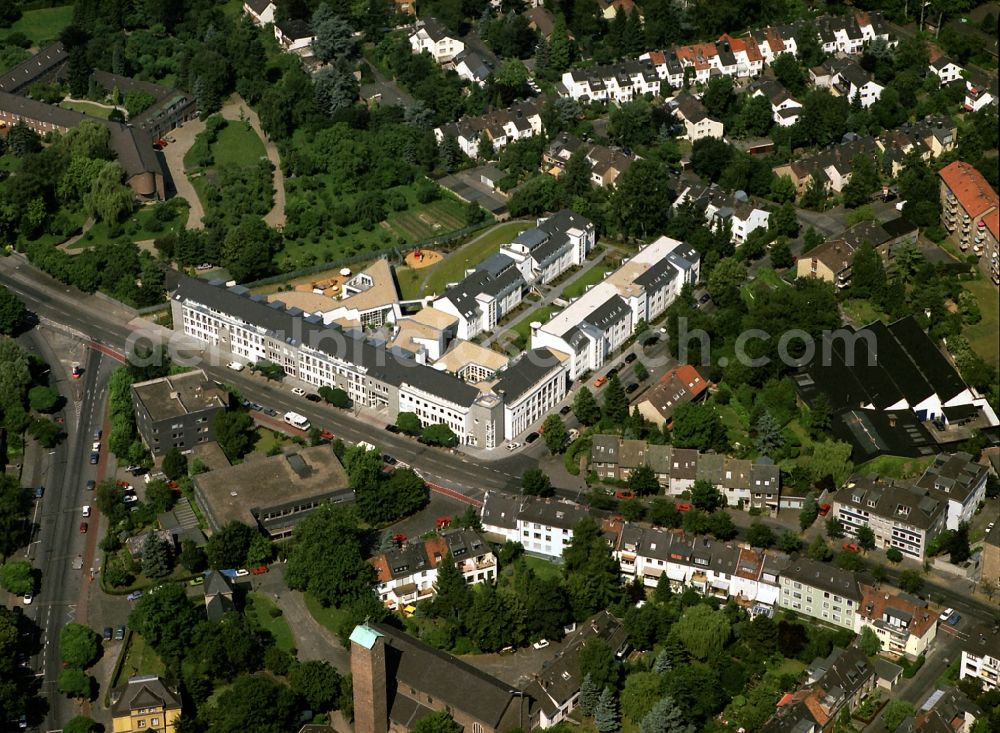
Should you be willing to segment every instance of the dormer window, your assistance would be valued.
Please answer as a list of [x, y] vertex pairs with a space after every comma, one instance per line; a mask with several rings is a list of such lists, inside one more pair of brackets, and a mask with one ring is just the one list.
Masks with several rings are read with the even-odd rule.
[[852, 497], [852, 501], [856, 503], [861, 503], [862, 499], [861, 495], [859, 494], [853, 494]]

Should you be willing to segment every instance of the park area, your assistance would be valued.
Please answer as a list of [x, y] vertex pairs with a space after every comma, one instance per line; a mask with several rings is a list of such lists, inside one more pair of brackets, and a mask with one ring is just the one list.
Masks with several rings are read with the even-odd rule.
[[21, 17], [8, 29], [8, 33], [22, 33], [36, 45], [41, 46], [57, 39], [61, 31], [70, 23], [73, 13], [72, 3], [52, 8], [42, 8], [24, 11]]

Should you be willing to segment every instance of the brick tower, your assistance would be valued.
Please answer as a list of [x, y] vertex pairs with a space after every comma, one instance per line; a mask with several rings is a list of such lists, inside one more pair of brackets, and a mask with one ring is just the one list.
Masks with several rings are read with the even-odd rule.
[[351, 645], [351, 670], [353, 686], [355, 733], [387, 733], [388, 725], [387, 690], [385, 649], [383, 635], [366, 624], [356, 626], [350, 637]]

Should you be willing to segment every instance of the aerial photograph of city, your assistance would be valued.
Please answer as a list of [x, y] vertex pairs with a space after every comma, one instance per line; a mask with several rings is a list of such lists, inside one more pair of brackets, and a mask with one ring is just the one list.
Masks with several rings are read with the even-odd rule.
[[1000, 159], [997, 0], [0, 0], [0, 733], [1000, 733]]

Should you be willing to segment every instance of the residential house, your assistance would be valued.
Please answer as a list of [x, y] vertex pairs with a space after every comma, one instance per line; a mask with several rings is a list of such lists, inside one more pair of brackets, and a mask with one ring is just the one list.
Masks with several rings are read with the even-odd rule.
[[768, 79], [755, 82], [749, 87], [751, 96], [761, 96], [767, 99], [771, 105], [773, 122], [779, 126], [787, 127], [797, 123], [803, 105], [791, 96], [779, 81], [772, 79]]
[[644, 418], [662, 428], [671, 424], [673, 412], [677, 405], [697, 400], [707, 393], [708, 383], [692, 365], [683, 365], [669, 371], [661, 377], [657, 384], [646, 392], [636, 406]]
[[620, 444], [619, 455], [619, 479], [623, 481], [628, 481], [631, 475], [639, 468], [647, 463], [646, 455], [647, 449], [647, 444], [645, 440], [627, 439], [622, 439]]
[[720, 38], [719, 42], [724, 49], [728, 48], [736, 59], [736, 76], [743, 78], [757, 76], [762, 72], [764, 60], [755, 40], [751, 37], [734, 38], [727, 34], [723, 34]]
[[972, 247], [972, 252], [979, 256], [980, 269], [990, 274], [995, 284], [1000, 284], [1000, 249], [997, 244], [1000, 239], [1000, 199], [981, 173], [971, 165], [963, 161], [955, 161], [940, 170], [941, 186], [942, 222], [964, 253]]
[[815, 179], [826, 191], [839, 193], [850, 180], [854, 159], [858, 156], [874, 157], [878, 150], [875, 137], [866, 136], [827, 146], [812, 154], [798, 158], [788, 163], [777, 166], [773, 170], [777, 176], [788, 175], [796, 186], [797, 193], [801, 196]]
[[586, 372], [600, 369], [612, 353], [619, 349], [633, 333], [636, 324], [643, 320], [650, 322], [660, 315], [677, 296], [684, 283], [697, 281], [701, 261], [696, 251], [681, 242], [663, 236], [648, 245], [546, 323], [532, 327], [531, 344], [533, 348], [548, 347], [570, 355], [569, 371], [571, 379], [577, 379]]
[[720, 188], [714, 183], [707, 186], [693, 180], [682, 189], [671, 206], [675, 211], [683, 206], [689, 205], [704, 213], [706, 220], [714, 226], [728, 229], [732, 240], [738, 246], [743, 243], [752, 232], [760, 228], [767, 229], [769, 222], [769, 212], [750, 201], [748, 195], [744, 191], [729, 192]]
[[824, 62], [831, 69], [831, 89], [834, 93], [847, 98], [852, 101], [857, 100], [862, 108], [866, 108], [878, 101], [884, 88], [875, 81], [871, 74], [866, 71], [854, 60], [832, 59]]
[[520, 304], [526, 284], [516, 261], [504, 254], [496, 253], [482, 262], [460, 282], [449, 287], [443, 295], [431, 302], [433, 307], [458, 318], [457, 338], [469, 340], [484, 332], [493, 331], [502, 319]]
[[274, 23], [274, 32], [275, 38], [284, 51], [305, 56], [311, 52], [311, 44], [315, 40], [315, 36], [308, 22], [297, 19], [293, 19]]
[[543, 7], [539, 6], [527, 9], [523, 13], [524, 17], [528, 19], [529, 28], [538, 32], [541, 37], [547, 40], [551, 37], [555, 23], [555, 17], [551, 11]]
[[256, 25], [263, 26], [274, 22], [275, 18], [276, 4], [271, 0], [244, 0], [243, 5], [243, 13], [249, 16]]
[[562, 132], [550, 142], [543, 154], [543, 167], [550, 175], [559, 176], [565, 168], [573, 154], [578, 150], [582, 151], [591, 167], [591, 182], [600, 187], [612, 186], [619, 176], [629, 168], [634, 160], [634, 157], [617, 148], [583, 142], [570, 133]]
[[954, 82], [963, 80], [963, 67], [956, 63], [948, 56], [942, 55], [928, 65], [928, 69], [929, 73], [935, 74], [939, 79], [942, 85], [950, 84]]
[[971, 80], [967, 80], [963, 107], [966, 111], [973, 112], [977, 112], [986, 107], [996, 102], [996, 96], [991, 91], [988, 86], [980, 82], [975, 82]]
[[[931, 496], [946, 502], [946, 527], [950, 530], [957, 530], [961, 522], [971, 522], [976, 512], [986, 497], [985, 493], [989, 470], [986, 466], [972, 460], [972, 456], [963, 451], [951, 454], [939, 454], [915, 483], [916, 488], [929, 492]], [[945, 417], [949, 409], [945, 408]]]
[[[461, 150], [470, 157], [476, 158], [483, 152], [482, 157], [492, 158], [494, 153], [514, 141], [530, 138], [543, 132], [539, 104], [530, 100], [516, 103], [505, 109], [490, 111], [482, 115], [472, 117], [464, 116], [456, 122], [444, 124], [434, 130], [436, 140], [440, 144], [447, 135], [455, 138]], [[489, 142], [492, 151], [479, 151], [479, 145], [484, 138]]]
[[502, 245], [500, 253], [515, 262], [524, 280], [530, 285], [543, 285], [552, 282], [572, 267], [578, 267], [584, 264], [596, 241], [596, 232], [594, 224], [584, 217], [570, 210], [563, 210], [549, 216], [538, 219], [536, 227], [524, 231], [517, 235], [512, 242]]
[[711, 118], [700, 100], [687, 92], [682, 92], [667, 102], [667, 108], [675, 114], [684, 126], [685, 132], [683, 137], [693, 143], [698, 140], [706, 137], [722, 138], [724, 134], [724, 126], [722, 122]]
[[659, 96], [661, 79], [651, 62], [646, 60], [627, 60], [614, 65], [604, 65], [566, 71], [562, 77], [562, 83], [567, 95], [579, 101], [601, 101], [621, 104], [646, 95]]
[[592, 437], [592, 443], [590, 459], [590, 468], [602, 479], [610, 479], [617, 480], [619, 476], [619, 460], [620, 438], [617, 436], [597, 434]]
[[971, 701], [955, 687], [936, 689], [930, 693], [915, 715], [906, 718], [895, 733], [971, 733], [974, 723], [985, 714], [982, 709]]
[[447, 712], [461, 728], [480, 733], [499, 733], [515, 728], [530, 730], [530, 698], [509, 684], [501, 681], [449, 654], [440, 651], [389, 625], [370, 622], [355, 627], [351, 635], [351, 673], [355, 714], [354, 729], [357, 733], [409, 733], [419, 720], [434, 712]]
[[605, 21], [613, 21], [619, 11], [623, 12], [628, 17], [634, 9], [638, 13], [640, 18], [642, 18], [642, 9], [632, 0], [596, 0]]
[[971, 678], [979, 680], [983, 686], [984, 690], [992, 690], [1000, 688], [1000, 635], [996, 631], [980, 626], [967, 630], [965, 637], [961, 639], [961, 660], [959, 668], [959, 679]]
[[178, 720], [182, 711], [182, 701], [177, 686], [156, 675], [131, 676], [123, 687], [112, 689], [109, 694], [113, 728], [114, 733], [145, 733], [152, 730], [161, 731], [165, 733], [176, 733]]
[[799, 557], [792, 560], [781, 573], [779, 578], [780, 594], [777, 605], [852, 631], [855, 625], [855, 616], [862, 597], [858, 582], [852, 572], [842, 570], [834, 566], [804, 557]]
[[434, 596], [439, 565], [450, 554], [467, 585], [487, 583], [492, 584], [497, 578], [497, 560], [489, 544], [472, 529], [458, 529], [429, 539], [406, 543], [375, 556], [369, 560], [376, 569], [377, 581], [376, 592], [383, 604], [391, 610], [399, 610]]
[[466, 48], [455, 56], [452, 62], [455, 70], [459, 77], [481, 87], [485, 85], [497, 64], [497, 60], [492, 54], [488, 55], [485, 51], [473, 50]]
[[414, 28], [409, 37], [412, 52], [416, 54], [426, 52], [430, 54], [438, 64], [443, 65], [448, 63], [465, 50], [465, 44], [458, 36], [447, 29], [445, 25], [435, 18], [427, 17], [417, 21]]
[[947, 515], [945, 502], [933, 497], [929, 491], [918, 489], [911, 484], [870, 475], [852, 477], [845, 486], [829, 498], [833, 508], [832, 515], [840, 521], [849, 535], [855, 536], [859, 527], [867, 526], [874, 532], [877, 548], [894, 547], [910, 557], [923, 560], [929, 540], [945, 529]]
[[780, 499], [780, 469], [768, 456], [761, 456], [756, 459], [751, 466], [750, 507], [764, 509], [774, 512], [779, 511]]
[[131, 385], [131, 394], [137, 429], [146, 447], [157, 457], [165, 455], [174, 448], [185, 454], [197, 445], [214, 440], [214, 425], [217, 414], [226, 411], [229, 401], [228, 393], [219, 387], [201, 370], [194, 370], [187, 373], [172, 375]]
[[855, 632], [860, 633], [868, 627], [881, 641], [881, 653], [893, 658], [905, 657], [911, 661], [928, 651], [937, 634], [937, 614], [928, 607], [927, 601], [904, 593], [891, 593], [869, 585], [861, 585], [862, 600], [857, 612]]
[[670, 495], [677, 496], [691, 489], [697, 477], [697, 467], [699, 456], [698, 450], [685, 448], [674, 448], [672, 452], [669, 491]]

